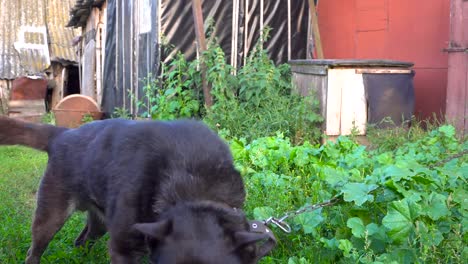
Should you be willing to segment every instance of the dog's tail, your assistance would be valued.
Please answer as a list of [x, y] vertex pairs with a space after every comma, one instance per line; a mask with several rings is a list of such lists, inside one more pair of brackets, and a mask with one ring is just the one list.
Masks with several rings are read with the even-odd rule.
[[39, 150], [43, 151], [47, 151], [49, 143], [54, 138], [61, 133], [67, 129], [50, 125], [40, 124], [36, 124], [22, 121], [15, 119], [9, 118], [4, 116], [0, 116], [0, 145], [21, 145], [33, 148]]

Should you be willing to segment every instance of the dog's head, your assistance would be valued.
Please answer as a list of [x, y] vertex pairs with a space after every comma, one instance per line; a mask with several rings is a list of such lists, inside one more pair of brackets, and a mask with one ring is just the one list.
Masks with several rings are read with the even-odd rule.
[[213, 264], [217, 263], [230, 264], [253, 264], [272, 250], [275, 241], [271, 241], [272, 236], [267, 233], [257, 232], [252, 232], [245, 216], [241, 211], [211, 202], [194, 202], [176, 205], [163, 213], [157, 222], [135, 224], [134, 229], [147, 237], [149, 242], [151, 263], [157, 264], [161, 263], [176, 264]]

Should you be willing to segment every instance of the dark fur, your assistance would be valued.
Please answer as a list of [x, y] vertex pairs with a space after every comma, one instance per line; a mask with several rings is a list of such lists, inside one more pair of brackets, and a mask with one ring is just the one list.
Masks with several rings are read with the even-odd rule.
[[197, 121], [175, 121], [169, 122], [110, 120], [93, 122], [76, 129], [69, 129], [27, 123], [0, 116], [0, 145], [24, 145], [48, 152], [49, 158], [48, 165], [39, 189], [36, 213], [32, 228], [33, 241], [26, 262], [39, 263], [42, 254], [55, 233], [60, 229], [70, 214], [76, 209], [88, 211], [87, 224], [75, 242], [79, 247], [98, 238], [108, 231], [110, 235], [109, 248], [112, 263], [138, 263], [139, 258], [148, 248], [152, 262], [168, 264], [255, 263], [261, 256], [257, 256], [255, 243], [266, 236], [247, 233], [248, 224], [241, 210], [245, 196], [244, 186], [240, 174], [235, 170], [229, 148], [217, 135]]

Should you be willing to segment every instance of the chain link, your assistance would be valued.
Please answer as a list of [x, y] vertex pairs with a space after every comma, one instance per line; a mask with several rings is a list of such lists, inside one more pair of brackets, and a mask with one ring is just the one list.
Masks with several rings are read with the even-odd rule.
[[278, 219], [274, 217], [271, 217], [263, 221], [266, 225], [273, 224], [280, 228], [282, 230], [287, 233], [291, 233], [291, 227], [285, 221], [286, 219], [297, 216], [298, 215], [306, 212], [310, 212], [318, 209], [321, 208], [334, 205], [339, 202], [341, 201], [340, 195], [331, 199], [317, 204], [309, 205], [294, 211], [290, 211], [285, 213], [282, 217]]

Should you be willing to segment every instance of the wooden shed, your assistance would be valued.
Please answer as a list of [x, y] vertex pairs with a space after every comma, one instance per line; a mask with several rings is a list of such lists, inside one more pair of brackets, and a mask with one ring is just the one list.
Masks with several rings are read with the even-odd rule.
[[[324, 118], [323, 129], [324, 134], [332, 138], [342, 135], [349, 135], [353, 133], [359, 135], [366, 135], [367, 124], [374, 124], [380, 127], [385, 127], [389, 125], [401, 125], [412, 117], [414, 105], [414, 91], [413, 80], [414, 72], [411, 68], [414, 64], [406, 62], [383, 60], [290, 60], [293, 81], [299, 93], [306, 96], [312, 94], [319, 98], [321, 113]], [[389, 123], [381, 121], [389, 118], [391, 119]]]

